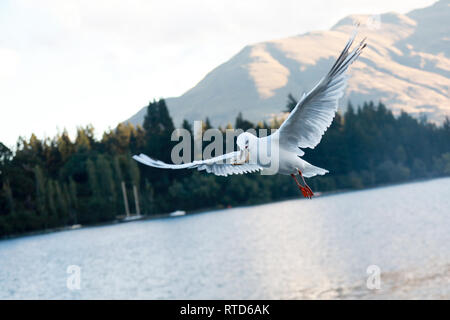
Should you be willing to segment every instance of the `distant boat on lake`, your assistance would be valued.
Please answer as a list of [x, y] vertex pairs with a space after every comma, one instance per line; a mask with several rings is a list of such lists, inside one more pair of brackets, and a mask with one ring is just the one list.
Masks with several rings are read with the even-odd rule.
[[169, 214], [169, 216], [174, 217], [179, 216], [183, 216], [187, 213], [186, 212], [182, 210], [179, 210], [175, 211]]
[[126, 216], [126, 217], [119, 220], [119, 222], [127, 222], [139, 220], [143, 218], [143, 216], [141, 215], [129, 215], [131, 216]]

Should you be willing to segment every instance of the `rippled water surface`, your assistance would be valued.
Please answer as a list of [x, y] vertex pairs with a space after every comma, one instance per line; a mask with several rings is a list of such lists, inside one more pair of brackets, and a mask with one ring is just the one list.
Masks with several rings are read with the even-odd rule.
[[[320, 197], [309, 200], [295, 200], [245, 208], [239, 208], [175, 218], [142, 221], [47, 234], [0, 241], [0, 298], [98, 299], [107, 298], [146, 299], [291, 299], [318, 298], [440, 298], [450, 299], [450, 178]], [[67, 287], [67, 268], [70, 264], [81, 267], [81, 290], [70, 291]], [[371, 290], [366, 287], [367, 267], [375, 264], [381, 271], [380, 290]]]

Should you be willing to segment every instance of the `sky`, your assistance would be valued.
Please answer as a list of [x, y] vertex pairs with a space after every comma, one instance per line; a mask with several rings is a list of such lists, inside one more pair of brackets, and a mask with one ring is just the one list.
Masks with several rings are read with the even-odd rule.
[[73, 136], [77, 126], [94, 125], [97, 135], [127, 119], [155, 98], [179, 96], [196, 85], [209, 71], [226, 61], [248, 44], [296, 35], [310, 31], [328, 29], [348, 14], [376, 14], [392, 11], [403, 13], [433, 4], [436, 0], [413, 0], [403, 1], [381, 0], [321, 0], [311, 1], [277, 0], [213, 0], [157, 0], [97, 0], [93, 1], [75, 0], [0, 0], [0, 141], [12, 148], [20, 135], [29, 138], [32, 132], [40, 138], [51, 137], [65, 129]]

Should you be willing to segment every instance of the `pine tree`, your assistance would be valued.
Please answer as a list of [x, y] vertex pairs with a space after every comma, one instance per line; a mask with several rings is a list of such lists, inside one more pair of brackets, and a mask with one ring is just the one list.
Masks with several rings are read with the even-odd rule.
[[[48, 213], [49, 220], [48, 218], [46, 222], [51, 224], [52, 227], [55, 223], [57, 218], [57, 208], [55, 202], [55, 192], [54, 181], [50, 179], [47, 182], [47, 206], [49, 210], [49, 215]], [[47, 223], [46, 226], [48, 226]]]
[[154, 196], [154, 191], [151, 184], [148, 180], [149, 179], [145, 179], [143, 197], [143, 205], [145, 214], [149, 214], [153, 213], [155, 209]]
[[192, 126], [189, 122], [188, 120], [184, 119], [182, 124], [182, 128], [188, 130], [191, 134], [191, 136], [193, 132], [192, 130]]
[[61, 156], [63, 162], [67, 161], [67, 160], [75, 151], [75, 147], [73, 143], [72, 143], [68, 134], [67, 130], [64, 130], [62, 134], [57, 137], [57, 148]]
[[69, 189], [70, 201], [72, 206], [76, 211], [78, 208], [77, 189], [77, 186], [73, 179], [70, 176], [69, 181]]
[[162, 99], [157, 102], [155, 100], [149, 104], [147, 108], [147, 113], [144, 120], [143, 128], [145, 128], [147, 144], [146, 149], [147, 153], [153, 157], [160, 159], [166, 162], [170, 161], [170, 153], [171, 147], [170, 142], [172, 133], [175, 129], [164, 100]]
[[95, 168], [94, 162], [90, 159], [89, 158], [86, 162], [86, 168], [88, 176], [89, 182], [89, 186], [93, 197], [97, 198], [99, 197], [101, 192], [100, 191], [98, 179], [97, 175], [97, 171]]
[[295, 107], [297, 103], [297, 99], [290, 93], [288, 95], [288, 100], [286, 106], [286, 110], [287, 112], [291, 112]]
[[[1, 170], [1, 166], [5, 165], [12, 157], [13, 155], [9, 148], [7, 148], [4, 144], [0, 142], [0, 168]], [[1, 175], [1, 171], [0, 173]]]
[[89, 125], [85, 127], [79, 127], [77, 130], [77, 136], [75, 142], [75, 147], [76, 151], [85, 150], [90, 150], [95, 144], [95, 139], [94, 130], [93, 126]]
[[66, 205], [67, 203], [67, 210], [68, 218], [67, 223], [74, 224], [76, 224], [76, 219], [74, 206], [72, 202], [72, 199], [70, 193], [69, 184], [67, 183], [62, 183], [61, 190], [62, 188], [62, 192]]
[[114, 215], [117, 208], [117, 202], [116, 184], [114, 183], [111, 165], [110, 161], [108, 161], [104, 155], [98, 155], [96, 163], [96, 167], [99, 184], [101, 185], [101, 202], [103, 202], [105, 206], [106, 210], [111, 211], [106, 214]]
[[45, 189], [46, 183], [45, 178], [42, 169], [38, 166], [36, 165], [34, 169], [36, 188], [36, 206], [39, 214], [43, 217], [45, 217], [47, 213], [46, 202], [46, 187]]
[[122, 182], [124, 182], [124, 179], [120, 163], [120, 159], [118, 155], [115, 155], [113, 159], [113, 163], [114, 179], [116, 187], [116, 194], [118, 195], [116, 198], [116, 208], [123, 208], [124, 206], [123, 192], [122, 187]]
[[202, 124], [203, 132], [212, 128], [212, 126], [210, 122], [209, 117], [206, 117], [205, 121]]
[[241, 129], [244, 131], [246, 131], [251, 128], [254, 128], [254, 125], [250, 122], [244, 119], [242, 114], [240, 111], [235, 122], [235, 128], [237, 129]]
[[72, 210], [71, 211], [74, 224], [78, 223], [78, 208], [77, 190], [77, 186], [73, 179], [70, 176], [69, 180], [68, 193]]
[[10, 214], [14, 214], [15, 212], [15, 204], [12, 191], [8, 180], [6, 180], [3, 184], [3, 190], [6, 197], [8, 208], [10, 210], [8, 210]]
[[66, 195], [64, 194], [59, 182], [55, 180], [54, 184], [55, 188], [55, 195], [57, 207], [59, 223], [63, 225], [67, 225], [68, 220], [69, 216], [69, 209], [67, 201]]

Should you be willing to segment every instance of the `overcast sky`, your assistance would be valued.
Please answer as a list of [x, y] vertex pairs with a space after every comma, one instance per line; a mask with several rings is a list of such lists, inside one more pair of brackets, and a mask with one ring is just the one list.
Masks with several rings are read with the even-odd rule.
[[16, 0], [0, 0], [0, 141], [11, 147], [20, 135], [27, 137], [34, 131], [40, 138], [51, 136], [66, 128], [72, 133], [78, 125], [94, 124], [97, 134], [128, 118], [154, 98], [177, 96], [194, 86], [212, 69], [227, 60], [247, 44], [295, 35], [309, 31], [329, 28], [346, 15], [357, 13], [375, 14], [390, 11], [405, 13], [412, 9], [431, 5], [435, 0], [411, 0], [405, 1], [375, 0], [327, 0], [305, 1], [281, 0], [264, 1], [174, 0], [152, 1], [128, 0], [124, 1]]

